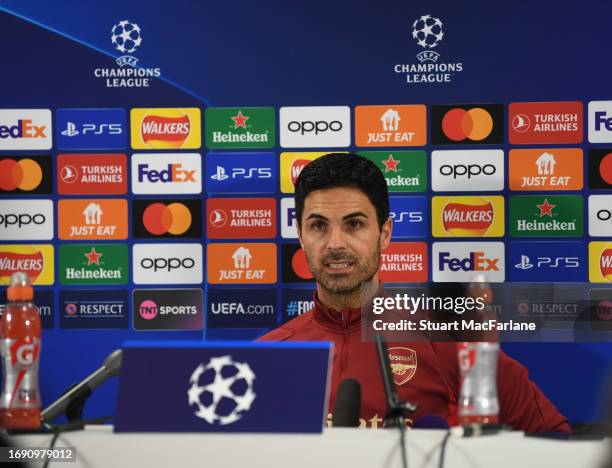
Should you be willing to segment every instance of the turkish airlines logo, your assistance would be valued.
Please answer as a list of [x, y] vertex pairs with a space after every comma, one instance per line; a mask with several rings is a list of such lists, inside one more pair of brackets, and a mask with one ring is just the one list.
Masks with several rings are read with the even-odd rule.
[[0, 112], [0, 150], [51, 150], [52, 144], [51, 111], [47, 109], [2, 109]]
[[59, 155], [57, 160], [58, 172], [58, 193], [70, 195], [86, 195], [90, 194], [111, 195], [121, 195], [127, 193], [127, 167], [126, 156], [122, 154], [72, 154], [68, 155]]
[[455, 151], [432, 151], [432, 190], [437, 191], [501, 191], [504, 187], [504, 159], [502, 150], [459, 150]]
[[488, 282], [503, 282], [505, 278], [504, 254], [505, 248], [502, 242], [451, 242], [445, 243], [439, 242], [433, 244], [433, 282], [472, 282], [478, 274], [483, 274]]
[[133, 249], [133, 283], [138, 284], [200, 284], [203, 280], [203, 253], [201, 244], [191, 244], [182, 243], [178, 244], [134, 244]]
[[0, 240], [49, 240], [54, 237], [53, 230], [53, 202], [50, 200], [4, 200], [0, 202]]
[[132, 147], [136, 149], [196, 149], [201, 147], [201, 114], [199, 108], [157, 108], [155, 109], [131, 109], [131, 116], [132, 128], [131, 133]]
[[202, 179], [201, 156], [196, 153], [162, 153], [160, 154], [134, 154], [131, 159], [132, 177], [132, 193], [137, 194], [199, 194], [202, 190]]
[[276, 200], [272, 198], [233, 198], [229, 199], [209, 198], [207, 202], [207, 234], [210, 239], [249, 238], [272, 238], [276, 236]]
[[386, 250], [381, 253], [381, 258], [379, 266], [379, 270], [381, 281], [386, 282], [417, 283], [427, 282], [428, 276], [428, 248], [426, 243], [422, 242], [392, 242]]
[[482, 105], [444, 105], [432, 106], [432, 144], [503, 144], [503, 105], [494, 104]]
[[340, 147], [348, 147], [350, 143], [350, 108], [346, 106], [335, 107], [280, 107], [280, 142], [282, 147], [289, 148]]
[[426, 107], [422, 105], [395, 105], [393, 106], [356, 106], [355, 111], [355, 119], [356, 145], [361, 146], [424, 146], [427, 140], [426, 127]]
[[133, 204], [133, 220], [134, 238], [201, 238], [202, 232], [201, 201], [196, 199], [188, 199], [184, 200], [135, 200]]
[[583, 106], [581, 102], [534, 102], [530, 103], [510, 103], [509, 108], [509, 139], [511, 144], [542, 144], [547, 143], [562, 144], [581, 143], [583, 138]]
[[0, 157], [0, 191], [5, 192], [32, 194], [50, 194], [52, 190], [51, 178], [52, 168], [51, 158], [49, 156], [23, 157], [16, 157]]

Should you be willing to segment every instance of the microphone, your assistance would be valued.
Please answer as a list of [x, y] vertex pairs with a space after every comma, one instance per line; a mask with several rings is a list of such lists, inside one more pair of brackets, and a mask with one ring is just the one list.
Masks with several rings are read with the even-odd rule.
[[347, 378], [341, 382], [337, 395], [333, 412], [332, 423], [333, 427], [359, 427], [360, 423], [361, 389], [359, 382], [351, 378]]
[[104, 361], [101, 367], [79, 383], [73, 386], [50, 405], [41, 413], [41, 417], [44, 422], [51, 421], [66, 411], [69, 420], [77, 419], [72, 417], [68, 412], [71, 406], [80, 403], [81, 408], [76, 410], [79, 414], [82, 410], [82, 406], [86, 398], [90, 395], [92, 391], [111, 377], [115, 377], [119, 375], [121, 371], [122, 361], [122, 349], [117, 349], [110, 354]]

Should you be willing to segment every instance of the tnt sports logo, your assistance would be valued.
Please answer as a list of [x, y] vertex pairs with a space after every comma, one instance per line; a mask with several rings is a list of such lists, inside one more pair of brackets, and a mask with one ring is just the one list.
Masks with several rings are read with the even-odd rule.
[[201, 157], [199, 153], [158, 153], [156, 154], [134, 154], [131, 159], [132, 175], [132, 193], [137, 194], [199, 194], [202, 190], [202, 180]]
[[184, 200], [134, 200], [133, 205], [133, 232], [135, 238], [174, 238], [178, 237], [185, 238], [200, 238], [202, 233], [201, 201], [196, 199], [188, 199]]
[[589, 242], [589, 281], [593, 283], [612, 283], [612, 242], [604, 241]]
[[158, 306], [154, 301], [150, 300], [145, 300], [139, 304], [138, 309], [139, 316], [145, 320], [153, 320], [158, 314]]
[[350, 119], [350, 108], [346, 106], [330, 107], [281, 107], [279, 112], [280, 124], [280, 143], [283, 148], [344, 147], [349, 147], [351, 138]]
[[445, 197], [434, 196], [432, 200], [432, 232], [434, 237], [502, 237], [504, 233], [504, 198], [500, 196], [467, 196]]
[[283, 152], [280, 156], [281, 191], [284, 193], [295, 193], [295, 183], [301, 172], [310, 162], [317, 158], [326, 154], [326, 152]]
[[203, 279], [203, 253], [201, 244], [190, 244], [184, 243], [176, 244], [159, 244], [134, 244], [133, 249], [133, 283], [138, 284], [201, 284]]
[[589, 217], [589, 235], [592, 237], [612, 237], [612, 195], [592, 195], [588, 197]]
[[583, 138], [583, 106], [581, 102], [530, 102], [525, 103], [509, 103], [509, 139], [511, 144], [572, 144], [581, 143]]
[[432, 190], [437, 191], [501, 191], [504, 187], [504, 156], [502, 150], [459, 150], [455, 151], [432, 151]]
[[52, 146], [52, 138], [51, 111], [47, 109], [2, 109], [0, 112], [0, 150], [49, 150]]
[[203, 326], [203, 292], [201, 288], [186, 289], [133, 289], [132, 306], [133, 326], [134, 330], [201, 330]]
[[53, 202], [49, 200], [0, 200], [0, 240], [49, 240], [53, 238]]
[[242, 418], [251, 408], [256, 397], [254, 390], [255, 375], [247, 362], [234, 361], [230, 355], [214, 357], [206, 364], [200, 364], [194, 371], [189, 379], [188, 402], [190, 406], [195, 405], [196, 409], [195, 416], [204, 420], [211, 425], [219, 425], [224, 426], [234, 423]]
[[438, 105], [432, 106], [431, 128], [432, 136], [432, 143], [438, 145], [461, 144], [503, 144], [503, 105], [493, 104], [487, 105], [464, 105], [460, 106], [448, 105]]
[[590, 143], [608, 143], [612, 142], [612, 101], [590, 101], [588, 104], [588, 138]]
[[395, 105], [391, 106], [356, 106], [355, 111], [355, 137], [357, 146], [423, 146], [427, 143], [426, 120], [426, 107], [422, 105]]
[[479, 275], [484, 275], [487, 282], [501, 282], [505, 281], [504, 244], [500, 242], [463, 242], [443, 243], [439, 242], [433, 244], [433, 282], [471, 282]]
[[52, 285], [54, 282], [54, 247], [51, 245], [21, 245], [14, 244], [10, 245], [0, 245], [0, 285], [6, 285], [10, 284], [10, 279], [13, 273], [18, 272], [23, 272], [27, 273], [33, 285]]
[[270, 284], [277, 282], [277, 252], [276, 245], [272, 243], [262, 243], [222, 244], [207, 244], [208, 274], [208, 283], [213, 284]]
[[[33, 159], [27, 158], [20, 159], [6, 158], [0, 160], [0, 190], [6, 192], [15, 192], [38, 193], [37, 188], [41, 187], [43, 180], [43, 171], [39, 162]], [[50, 169], [50, 164], [46, 164], [46, 169]], [[49, 159], [45, 158], [45, 162], [50, 163]], [[50, 186], [49, 189], [46, 193], [50, 193]]]
[[582, 150], [578, 148], [556, 148], [554, 149], [516, 149], [510, 150], [509, 163], [510, 174], [509, 179], [510, 189], [520, 191], [579, 190], [583, 188], [583, 159]]
[[199, 108], [136, 108], [131, 110], [131, 143], [133, 149], [199, 149], [201, 145], [201, 113]]

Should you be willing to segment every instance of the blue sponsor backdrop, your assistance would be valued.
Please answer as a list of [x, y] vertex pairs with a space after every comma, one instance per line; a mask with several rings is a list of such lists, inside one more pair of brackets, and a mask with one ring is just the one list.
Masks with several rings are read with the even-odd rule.
[[278, 158], [275, 154], [270, 152], [228, 153], [219, 153], [211, 152], [206, 157], [206, 175], [204, 184], [208, 194], [246, 194], [273, 193], [277, 192], [279, 187]]
[[55, 115], [54, 129], [55, 145], [58, 150], [102, 150], [125, 149], [128, 140], [129, 130], [127, 124], [126, 109], [58, 109]]
[[[3, 50], [3, 67], [11, 72], [0, 75], [4, 108], [90, 108], [251, 106], [340, 105], [411, 103], [439, 104], [454, 103], [505, 103], [517, 101], [609, 100], [610, 60], [606, 60], [609, 8], [605, 2], [589, 1], [568, 5], [550, 1], [509, 6], [478, 0], [467, 6], [449, 0], [433, 3], [422, 0], [374, 5], [366, 0], [327, 2], [316, 0], [297, 5], [278, 0], [228, 2], [154, 1], [121, 2], [114, 0], [96, 3], [93, 17], [91, 2], [71, 3], [62, 8], [52, 1], [1, 1], [0, 27], [7, 46]], [[597, 402], [612, 354], [612, 345], [606, 344], [526, 344], [504, 345], [507, 351], [527, 365], [533, 378], [571, 420], [587, 420], [598, 416]], [[70, 384], [86, 376], [125, 338], [141, 339], [143, 335], [128, 329], [75, 331], [56, 328], [44, 331], [41, 375], [43, 403], [50, 403]], [[413, 21], [425, 13], [442, 18], [446, 37], [436, 49], [446, 62], [462, 62], [462, 71], [454, 74], [450, 83], [407, 83], [405, 74], [394, 72], [395, 64], [414, 63], [420, 50], [410, 35]], [[144, 40], [136, 55], [141, 66], [160, 69], [162, 80], [152, 80], [147, 88], [107, 87], [106, 78], [95, 76], [95, 69], [116, 67], [114, 59], [120, 55], [110, 41], [110, 28], [125, 17], [141, 25]], [[86, 410], [86, 417], [113, 413], [117, 382], [112, 382], [97, 390]], [[209, 331], [207, 338], [254, 338], [262, 330], [236, 331]], [[202, 338], [201, 332], [147, 332], [146, 339]], [[278, 193], [278, 179], [273, 180], [271, 192]], [[507, 152], [509, 145], [496, 145]]]
[[390, 196], [390, 215], [393, 219], [393, 238], [424, 238], [428, 236], [429, 232], [429, 205], [426, 197], [408, 197]]
[[509, 273], [509, 280], [513, 282], [587, 282], [588, 270], [587, 247], [581, 242], [539, 242], [511, 242], [506, 266]]

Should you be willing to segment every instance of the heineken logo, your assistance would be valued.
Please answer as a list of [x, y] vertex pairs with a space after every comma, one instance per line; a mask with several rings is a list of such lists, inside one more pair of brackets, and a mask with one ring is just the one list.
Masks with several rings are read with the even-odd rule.
[[577, 237], [583, 235], [583, 205], [581, 196], [567, 195], [561, 196], [514, 196], [510, 198], [510, 232], [512, 237]]
[[128, 284], [128, 250], [125, 244], [110, 244], [108, 245], [60, 245], [59, 260], [60, 282], [65, 285], [91, 285], [114, 284]]
[[366, 151], [358, 153], [374, 162], [379, 168], [385, 177], [388, 187], [389, 192], [422, 192], [426, 190], [427, 184], [427, 177], [426, 156], [424, 151], [399, 151], [395, 152], [375, 151]]
[[208, 148], [272, 148], [276, 145], [275, 113], [273, 107], [258, 107], [254, 108], [206, 108], [206, 143]]

